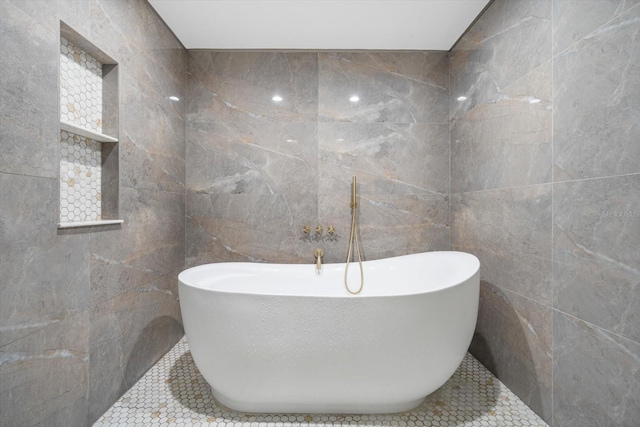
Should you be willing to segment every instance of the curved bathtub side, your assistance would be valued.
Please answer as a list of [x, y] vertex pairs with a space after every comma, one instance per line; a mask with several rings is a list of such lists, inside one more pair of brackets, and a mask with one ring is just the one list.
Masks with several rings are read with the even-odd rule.
[[208, 291], [180, 283], [180, 301], [184, 325], [194, 361], [219, 401], [230, 408], [246, 412], [343, 413], [388, 413], [405, 411], [418, 405], [424, 397], [439, 388], [457, 369], [469, 346], [476, 323], [479, 292], [479, 279], [477, 274], [454, 287], [426, 294], [370, 298], [335, 298], [242, 294]]

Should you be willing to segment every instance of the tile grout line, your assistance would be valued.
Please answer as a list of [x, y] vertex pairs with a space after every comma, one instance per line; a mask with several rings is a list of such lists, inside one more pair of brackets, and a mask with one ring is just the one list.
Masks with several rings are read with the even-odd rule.
[[554, 167], [555, 163], [554, 159], [554, 117], [555, 113], [554, 82], [554, 64], [555, 64], [553, 52], [554, 46], [554, 6], [557, 0], [552, 0], [551, 5], [551, 35], [550, 39], [551, 49], [551, 73], [550, 77], [551, 83], [551, 142], [550, 146], [551, 152], [551, 207], [551, 216], [550, 220], [551, 234], [550, 250], [551, 268], [550, 288], [551, 292], [551, 307], [552, 311], [551, 316], [551, 372], [550, 391], [551, 397], [550, 420], [553, 425], [554, 413], [554, 372], [555, 350], [554, 321], [554, 317], [553, 313], [554, 307], [554, 280], [555, 276], [554, 249], [554, 193], [555, 186]]

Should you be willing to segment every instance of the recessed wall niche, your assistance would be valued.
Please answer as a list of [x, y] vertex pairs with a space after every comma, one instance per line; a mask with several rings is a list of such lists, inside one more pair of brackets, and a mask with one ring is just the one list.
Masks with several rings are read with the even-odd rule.
[[65, 228], [123, 223], [119, 217], [119, 155], [118, 145], [119, 123], [119, 92], [118, 63], [67, 25], [61, 22], [60, 31], [60, 79], [59, 83], [60, 105], [59, 173], [60, 203], [58, 228]]

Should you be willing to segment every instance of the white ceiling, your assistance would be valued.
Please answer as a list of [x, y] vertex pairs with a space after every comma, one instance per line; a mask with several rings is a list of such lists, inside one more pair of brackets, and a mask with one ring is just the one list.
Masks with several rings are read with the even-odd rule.
[[181, 41], [187, 49], [300, 49], [323, 50], [341, 49], [356, 50], [449, 50], [466, 29], [483, 9], [490, 0], [269, 0], [148, 0]]

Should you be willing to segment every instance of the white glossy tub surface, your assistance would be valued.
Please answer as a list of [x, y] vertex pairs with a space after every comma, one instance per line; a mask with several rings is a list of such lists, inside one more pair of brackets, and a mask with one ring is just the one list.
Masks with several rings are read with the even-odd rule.
[[[323, 264], [321, 275], [317, 274], [315, 265], [293, 265], [242, 263], [207, 264], [186, 270], [179, 275], [180, 302], [185, 330], [195, 363], [211, 387], [215, 398], [229, 408], [245, 412], [294, 413], [392, 413], [411, 409], [448, 380], [460, 364], [469, 346], [476, 324], [479, 293], [479, 261], [472, 255], [460, 252], [431, 252], [364, 262], [365, 283], [363, 293], [355, 296], [348, 294], [343, 284], [344, 264]], [[353, 289], [360, 285], [357, 263], [350, 267], [349, 274]]]

